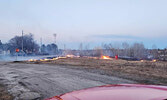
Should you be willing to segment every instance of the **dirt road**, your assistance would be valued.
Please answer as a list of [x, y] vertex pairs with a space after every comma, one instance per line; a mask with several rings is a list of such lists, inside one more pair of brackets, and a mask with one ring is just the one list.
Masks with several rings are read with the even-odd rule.
[[115, 77], [104, 75], [102, 75], [97, 72], [89, 72], [86, 70], [76, 69], [69, 66], [42, 64], [28, 64], [18, 63], [0, 62], [0, 83], [7, 85], [9, 92], [13, 94], [16, 98], [14, 99], [22, 99], [26, 100], [31, 99], [42, 99], [50, 97], [64, 93], [72, 91], [91, 87], [103, 85], [108, 84], [132, 83], [136, 83], [133, 81], [131, 81]]

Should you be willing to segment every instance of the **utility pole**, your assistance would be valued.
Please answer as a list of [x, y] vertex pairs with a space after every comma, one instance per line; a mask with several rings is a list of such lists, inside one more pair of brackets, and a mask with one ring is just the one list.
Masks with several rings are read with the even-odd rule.
[[66, 45], [64, 43], [64, 51], [63, 53], [66, 57]]
[[56, 40], [57, 34], [55, 33], [53, 35], [54, 37], [54, 41], [56, 45]]
[[22, 32], [22, 57], [23, 55], [23, 51], [24, 53], [23, 48], [23, 29]]
[[64, 43], [64, 52], [66, 49], [66, 45]]
[[42, 54], [42, 38], [40, 38], [40, 45], [41, 49], [40, 50]]

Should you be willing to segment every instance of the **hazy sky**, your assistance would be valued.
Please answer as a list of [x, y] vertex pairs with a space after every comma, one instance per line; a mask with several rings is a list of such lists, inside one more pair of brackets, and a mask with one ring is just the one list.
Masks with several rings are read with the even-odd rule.
[[16, 35], [21, 35], [21, 31], [24, 30], [25, 33], [33, 33], [38, 43], [41, 37], [44, 43], [51, 43], [54, 41], [53, 34], [57, 32], [57, 43], [62, 49], [65, 43], [67, 48], [78, 48], [80, 43], [92, 45], [100, 45], [103, 43], [120, 43], [125, 41], [130, 43], [137, 42], [143, 42], [147, 47], [151, 48], [154, 43], [157, 47], [162, 48], [167, 47], [167, 5], [167, 0], [0, 0], [0, 39], [3, 42], [8, 42], [9, 39]]

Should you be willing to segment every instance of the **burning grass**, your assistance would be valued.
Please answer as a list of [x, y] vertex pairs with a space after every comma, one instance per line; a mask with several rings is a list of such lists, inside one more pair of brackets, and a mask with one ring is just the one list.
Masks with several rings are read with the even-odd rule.
[[33, 62], [36, 63], [43, 63], [67, 65], [77, 66], [81, 66], [82, 68], [93, 69], [99, 69], [104, 71], [106, 75], [107, 74], [108, 74], [123, 78], [134, 80], [140, 83], [153, 84], [160, 84], [167, 85], [167, 62], [157, 61], [144, 61], [146, 60], [138, 61], [133, 61], [121, 60], [119, 59], [117, 60], [113, 58], [110, 58], [106, 56], [106, 57], [98, 59], [99, 58], [91, 58], [85, 57], [79, 58], [75, 57], [69, 58], [60, 58], [55, 60], [37, 61]]
[[101, 59], [112, 59], [108, 56], [102, 56]]

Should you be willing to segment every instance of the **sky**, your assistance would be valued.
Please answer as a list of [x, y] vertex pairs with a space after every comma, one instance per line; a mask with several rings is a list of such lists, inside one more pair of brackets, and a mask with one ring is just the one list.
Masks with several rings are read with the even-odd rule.
[[33, 33], [35, 38], [36, 42], [40, 44], [40, 38], [42, 38], [42, 43], [47, 44], [55, 42], [55, 37], [54, 39], [53, 34], [57, 34], [56, 41], [60, 49], [65, 47], [71, 49], [78, 49], [81, 43], [86, 46], [92, 47], [107, 43], [116, 43], [129, 42], [127, 43], [142, 42], [147, 48], [151, 48], [155, 44], [159, 48], [163, 48], [167, 47], [167, 12], [166, 14], [167, 6], [167, 0], [0, 0], [0, 39], [3, 43], [7, 43], [11, 38], [17, 35], [21, 35], [21, 31], [23, 30], [24, 34]]

